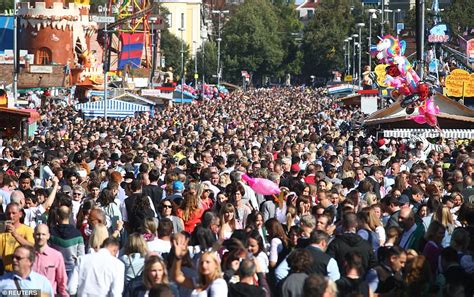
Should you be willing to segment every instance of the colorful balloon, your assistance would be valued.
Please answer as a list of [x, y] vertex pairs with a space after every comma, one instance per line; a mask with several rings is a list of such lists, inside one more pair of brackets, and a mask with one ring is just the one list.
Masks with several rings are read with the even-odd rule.
[[280, 193], [280, 190], [277, 184], [267, 179], [261, 178], [253, 178], [243, 173], [242, 178], [256, 193], [263, 195], [276, 195]]

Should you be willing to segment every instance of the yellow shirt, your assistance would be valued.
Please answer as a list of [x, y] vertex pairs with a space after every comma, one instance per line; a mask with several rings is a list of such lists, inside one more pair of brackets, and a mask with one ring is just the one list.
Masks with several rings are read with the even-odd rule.
[[[13, 271], [13, 254], [15, 250], [21, 244], [8, 232], [0, 233], [0, 256], [5, 266], [5, 271]], [[16, 228], [16, 232], [25, 239], [33, 244], [34, 242], [33, 233], [33, 229], [27, 225], [21, 224], [20, 227]]]

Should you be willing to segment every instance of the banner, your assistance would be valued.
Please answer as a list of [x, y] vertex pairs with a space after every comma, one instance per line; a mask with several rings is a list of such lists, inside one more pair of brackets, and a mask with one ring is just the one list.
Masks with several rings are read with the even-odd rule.
[[122, 44], [122, 48], [119, 56], [119, 60], [118, 69], [122, 71], [127, 64], [131, 69], [140, 67], [142, 53], [144, 45], [144, 33], [120, 33], [120, 39]]
[[474, 38], [467, 41], [466, 49], [466, 53], [468, 58], [468, 60], [470, 63], [474, 63]]

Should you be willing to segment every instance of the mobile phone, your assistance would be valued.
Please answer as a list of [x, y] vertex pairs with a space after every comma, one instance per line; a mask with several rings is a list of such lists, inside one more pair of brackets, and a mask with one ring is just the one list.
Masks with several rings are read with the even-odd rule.
[[6, 222], [4, 221], [0, 221], [0, 233], [5, 233], [6, 231]]

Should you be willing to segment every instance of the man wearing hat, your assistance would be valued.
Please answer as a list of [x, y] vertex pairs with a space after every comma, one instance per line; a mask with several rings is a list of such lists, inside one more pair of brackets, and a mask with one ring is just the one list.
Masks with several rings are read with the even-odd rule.
[[183, 182], [179, 181], [174, 181], [172, 186], [173, 192], [174, 193], [166, 197], [166, 199], [170, 199], [176, 203], [178, 205], [180, 205], [183, 199], [182, 192], [183, 192], [185, 188]]
[[111, 154], [110, 160], [110, 164], [109, 169], [113, 169], [113, 170], [118, 172], [123, 176], [124, 176], [126, 172], [125, 169], [118, 165], [120, 160], [119, 154], [114, 152], [114, 153]]

